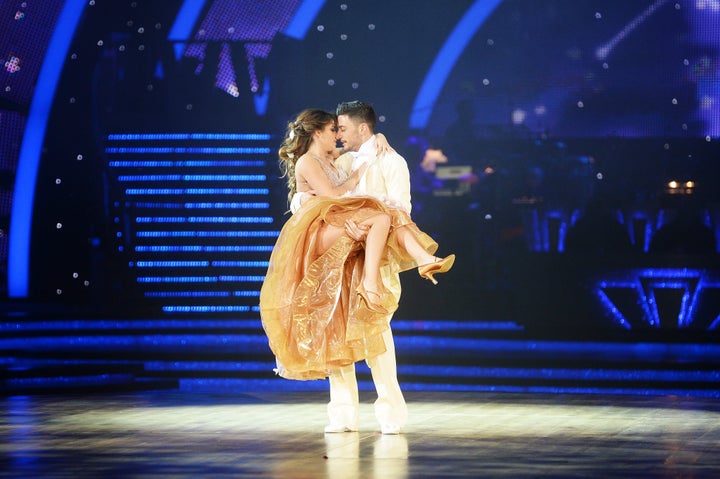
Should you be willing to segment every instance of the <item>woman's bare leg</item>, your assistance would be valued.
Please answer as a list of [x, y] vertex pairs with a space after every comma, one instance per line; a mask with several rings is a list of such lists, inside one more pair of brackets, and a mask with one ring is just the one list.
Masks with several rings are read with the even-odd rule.
[[[368, 232], [365, 241], [364, 277], [362, 281], [367, 291], [378, 292], [380, 275], [379, 270], [380, 263], [387, 241], [391, 225], [391, 220], [390, 216], [384, 213], [379, 213], [358, 224], [362, 227], [366, 228]], [[319, 256], [323, 254], [345, 233], [345, 229], [329, 224], [324, 224], [319, 232], [316, 253]]]
[[429, 253], [423, 248], [409, 229], [404, 227], [400, 227], [393, 230], [399, 244], [415, 261], [419, 265], [423, 265], [435, 262], [437, 258]]
[[359, 224], [369, 228], [365, 242], [365, 252], [363, 287], [369, 292], [379, 293], [379, 282], [380, 278], [379, 269], [380, 263], [387, 241], [391, 225], [391, 219], [389, 215], [384, 213], [380, 213], [371, 217]]
[[[360, 227], [367, 230], [367, 234], [365, 238], [364, 273], [361, 281], [364, 292], [361, 293], [372, 310], [382, 311], [381, 302], [380, 274], [379, 267], [386, 245], [391, 225], [391, 219], [389, 215], [384, 213], [379, 213], [358, 224]], [[346, 232], [345, 228], [341, 228], [328, 224], [324, 224], [318, 234], [318, 240], [315, 253], [319, 256], [323, 254]]]
[[325, 223], [320, 229], [318, 233], [318, 239], [315, 253], [318, 257], [328, 251], [332, 246], [345, 232], [344, 228], [340, 228], [327, 223]]

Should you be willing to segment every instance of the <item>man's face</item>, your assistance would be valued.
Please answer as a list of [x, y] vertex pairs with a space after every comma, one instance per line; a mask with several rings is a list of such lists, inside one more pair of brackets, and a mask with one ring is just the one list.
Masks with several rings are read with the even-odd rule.
[[340, 115], [338, 118], [338, 139], [342, 144], [345, 151], [358, 151], [363, 142], [360, 130], [360, 124], [354, 123], [348, 115]]

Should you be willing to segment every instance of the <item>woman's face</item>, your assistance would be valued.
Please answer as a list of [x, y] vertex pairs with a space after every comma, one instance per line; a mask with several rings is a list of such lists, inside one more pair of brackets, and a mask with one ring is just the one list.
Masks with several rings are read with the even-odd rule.
[[337, 140], [337, 128], [335, 123], [331, 122], [324, 126], [322, 130], [317, 130], [315, 139], [317, 143], [318, 142], [323, 151], [330, 152], [336, 148]]

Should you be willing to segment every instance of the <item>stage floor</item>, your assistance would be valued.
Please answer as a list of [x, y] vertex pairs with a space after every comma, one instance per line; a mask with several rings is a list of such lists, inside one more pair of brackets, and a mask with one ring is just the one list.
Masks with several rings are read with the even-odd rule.
[[2, 398], [2, 477], [62, 478], [93, 477], [116, 478], [204, 477], [381, 479], [471, 477], [535, 478], [540, 477], [704, 478], [720, 476], [720, 403], [708, 398], [441, 392], [407, 392], [411, 418], [403, 435], [380, 435], [372, 410], [373, 393], [361, 392], [361, 424], [359, 433], [323, 434], [327, 392], [184, 393], [179, 390], [112, 394], [15, 396]]

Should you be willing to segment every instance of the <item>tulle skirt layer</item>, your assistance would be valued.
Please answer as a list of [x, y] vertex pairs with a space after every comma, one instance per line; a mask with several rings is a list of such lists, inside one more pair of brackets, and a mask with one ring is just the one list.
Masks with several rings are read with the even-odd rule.
[[[382, 202], [370, 197], [312, 197], [284, 225], [271, 255], [269, 266], [260, 294], [260, 307], [262, 322], [277, 363], [277, 374], [289, 379], [305, 380], [325, 378], [331, 370], [384, 353], [385, 347], [381, 335], [388, 328], [391, 315], [397, 308], [400, 295], [399, 273], [418, 266], [399, 244], [397, 236], [400, 227], [408, 230], [429, 253], [434, 253], [438, 246], [434, 240], [417, 228], [408, 214], [400, 210], [386, 207]], [[363, 276], [364, 256], [363, 244], [343, 235], [326, 251], [318, 252], [319, 231], [328, 224], [342, 228], [348, 219], [361, 222], [380, 212], [390, 213], [392, 220], [392, 228], [381, 259], [382, 305], [391, 314], [379, 314], [368, 310], [355, 292]]]

